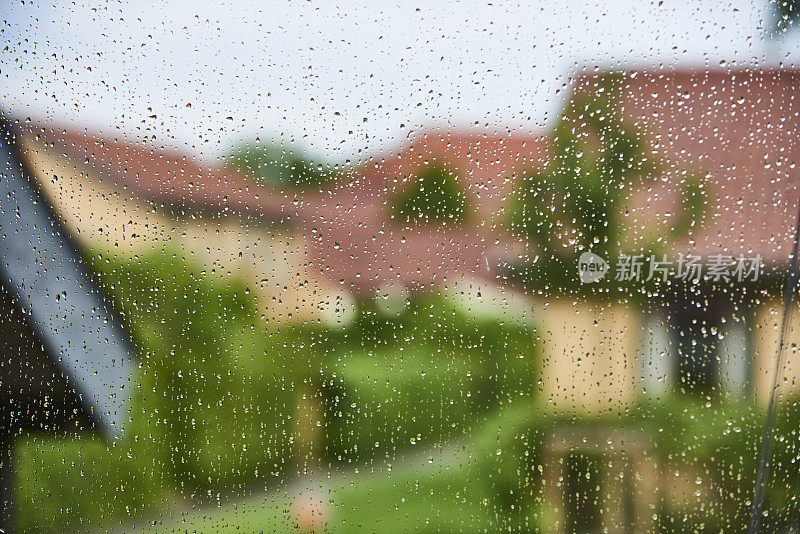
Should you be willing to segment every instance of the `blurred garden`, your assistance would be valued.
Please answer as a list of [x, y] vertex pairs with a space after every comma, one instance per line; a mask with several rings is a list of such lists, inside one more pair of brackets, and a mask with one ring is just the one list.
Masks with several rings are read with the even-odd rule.
[[[542, 393], [543, 336], [529, 315], [500, 314], [477, 295], [446, 289], [405, 293], [400, 302], [358, 297], [354, 320], [334, 325], [312, 321], [272, 324], [262, 316], [254, 289], [245, 279], [198, 262], [176, 245], [141, 254], [117, 255], [102, 249], [87, 250], [85, 257], [139, 348], [138, 373], [124, 436], [110, 444], [87, 434], [25, 435], [18, 447], [17, 524], [22, 532], [57, 532], [117, 527], [167, 532], [200, 531], [284, 531], [461, 532], [562, 530], [593, 533], [612, 520], [632, 530], [648, 521], [659, 532], [698, 532], [746, 525], [766, 407], [722, 392], [677, 389], [659, 397], [637, 393], [631, 402], [596, 412], [564, 408]], [[589, 287], [577, 283], [573, 273], [579, 252], [590, 249], [612, 258], [624, 244], [621, 214], [629, 193], [671, 162], [651, 157], [646, 138], [623, 121], [612, 101], [620, 80], [610, 75], [597, 85], [600, 96], [574, 98], [554, 129], [554, 152], [547, 167], [523, 174], [509, 213], [508, 230], [538, 247], [538, 261], [507, 266], [508, 283], [547, 300], [567, 299], [577, 311], [586, 302], [625, 303], [633, 310], [678, 289], [672, 284], [626, 284], [610, 278]], [[451, 169], [434, 162], [396, 201], [391, 215], [406, 224], [461, 225], [470, 207]], [[298, 188], [332, 179], [315, 164], [298, 156], [257, 150], [248, 145], [230, 157], [265, 182]], [[709, 209], [703, 181], [687, 170], [678, 185], [678, 212], [669, 232], [637, 243], [640, 253], [652, 254], [703, 226]], [[790, 414], [780, 418], [776, 436], [788, 444], [775, 449], [773, 479], [791, 480], [800, 411], [789, 401]], [[791, 488], [784, 483], [770, 486], [766, 508], [777, 512], [772, 521], [784, 522], [791, 507]]]
[[[387, 311], [377, 303], [364, 303], [356, 322], [341, 330], [301, 324], [266, 332], [248, 287], [236, 280], [220, 280], [174, 250], [122, 261], [97, 252], [88, 256], [103, 287], [111, 294], [140, 348], [139, 374], [125, 437], [109, 446], [101, 440], [84, 437], [50, 438], [31, 436], [19, 448], [19, 519], [21, 530], [61, 531], [100, 523], [113, 524], [131, 516], [146, 518], [170, 509], [214, 503], [235, 491], [265, 491], [304, 473], [342, 463], [358, 465], [372, 458], [390, 459], [407, 447], [427, 448], [448, 438], [464, 438], [506, 404], [526, 402], [535, 386], [536, 345], [534, 331], [526, 324], [470, 319], [470, 312], [453, 299], [430, 296], [409, 299], [401, 311]], [[62, 479], [58, 491], [41, 481]], [[36, 517], [53, 517], [52, 525], [42, 524]]]
[[[318, 484], [316, 494], [326, 529], [333, 531], [478, 531], [502, 529], [520, 533], [545, 528], [548, 520], [546, 466], [542, 450], [554, 429], [633, 431], [644, 437], [661, 492], [673, 493], [654, 502], [660, 532], [687, 532], [745, 523], [748, 511], [743, 505], [752, 493], [762, 413], [747, 403], [716, 396], [681, 395], [657, 401], [644, 400], [617, 414], [590, 416], [556, 410], [537, 395], [539, 342], [535, 328], [520, 321], [485, 319], [451, 294], [411, 297], [401, 310], [388, 310], [377, 302], [362, 302], [357, 320], [344, 329], [302, 325], [264, 331], [247, 287], [233, 279], [221, 280], [171, 249], [147, 256], [123, 260], [95, 252], [88, 256], [102, 284], [113, 297], [140, 348], [139, 374], [125, 436], [111, 444], [85, 435], [27, 436], [18, 448], [18, 525], [22, 532], [58, 532], [133, 524], [158, 532], [197, 531], [296, 531], [302, 525], [295, 504], [303, 489]], [[590, 496], [603, 455], [577, 452], [567, 457], [570, 491]], [[791, 453], [779, 450], [775, 463], [779, 480], [791, 471]], [[776, 434], [795, 438], [800, 414], [793, 414]], [[789, 494], [772, 493], [770, 502], [784, 506]]]

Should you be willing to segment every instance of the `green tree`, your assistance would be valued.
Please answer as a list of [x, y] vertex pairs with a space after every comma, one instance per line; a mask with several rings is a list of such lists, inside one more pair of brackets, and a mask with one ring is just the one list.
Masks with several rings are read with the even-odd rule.
[[242, 281], [217, 278], [175, 250], [166, 250], [147, 254], [135, 260], [121, 260], [103, 255], [91, 255], [91, 263], [101, 282], [115, 301], [140, 348], [139, 386], [128, 431], [134, 442], [143, 444], [142, 457], [157, 456], [168, 476], [183, 492], [217, 490], [255, 482], [275, 474], [290, 456], [289, 436], [293, 402], [292, 383], [297, 377], [281, 358], [286, 350], [278, 337], [264, 331], [259, 321], [255, 298]]
[[[622, 78], [613, 73], [602, 77], [591, 90], [576, 94], [567, 105], [554, 130], [549, 164], [545, 168], [524, 175], [510, 215], [511, 228], [537, 247], [537, 259], [519, 273], [529, 284], [553, 290], [574, 288], [577, 280], [574, 274], [579, 255], [584, 251], [591, 251], [608, 260], [617, 256], [624, 231], [622, 213], [631, 193], [645, 180], [654, 175], [661, 166], [652, 156], [645, 136], [624, 121], [615, 98]], [[678, 238], [700, 222], [706, 214], [705, 196], [702, 181], [691, 173], [685, 173], [682, 182], [682, 208], [668, 236], [658, 236], [653, 243], [646, 243], [644, 253], [655, 252], [664, 238]]]
[[793, 27], [793, 26], [800, 18], [800, 0], [779, 0], [771, 2], [774, 6], [774, 23], [773, 32], [780, 36]]
[[449, 223], [460, 223], [466, 219], [468, 212], [468, 203], [466, 197], [453, 172], [442, 163], [436, 162], [421, 170], [413, 183], [396, 197], [393, 210], [393, 217], [406, 221]]
[[322, 184], [332, 179], [336, 175], [331, 166], [314, 160], [308, 157], [299, 149], [278, 145], [264, 144], [256, 141], [242, 143], [227, 157], [228, 163], [265, 184], [281, 188], [297, 188]]

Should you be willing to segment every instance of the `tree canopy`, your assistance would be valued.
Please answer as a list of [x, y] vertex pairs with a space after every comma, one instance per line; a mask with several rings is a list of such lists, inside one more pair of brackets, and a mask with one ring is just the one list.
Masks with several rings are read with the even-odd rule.
[[[535, 246], [537, 257], [526, 269], [523, 277], [534, 284], [538, 281], [554, 289], [563, 289], [574, 286], [577, 261], [581, 252], [590, 251], [609, 260], [618, 254], [622, 242], [624, 204], [639, 184], [659, 172], [661, 165], [652, 155], [645, 135], [624, 121], [616, 100], [621, 78], [617, 73], [611, 73], [602, 77], [592, 90], [576, 94], [565, 108], [554, 129], [548, 166], [524, 174], [510, 214], [510, 228]], [[702, 181], [691, 173], [686, 172], [681, 183], [681, 208], [669, 234], [658, 238], [660, 243], [684, 235], [704, 218], [706, 211], [706, 200]], [[656, 243], [646, 243], [646, 247], [654, 249], [641, 252], [655, 252]]]
[[800, 0], [778, 0], [774, 2], [774, 11], [775, 17], [773, 30], [776, 34], [781, 35], [793, 27], [800, 18]]
[[466, 197], [453, 171], [440, 162], [435, 162], [421, 170], [412, 184], [398, 195], [395, 199], [393, 210], [394, 217], [407, 222], [413, 221], [422, 222], [455, 223], [463, 222], [467, 217], [469, 209]]
[[297, 188], [322, 184], [333, 178], [335, 174], [330, 165], [315, 161], [309, 157], [300, 149], [273, 144], [263, 144], [257, 141], [242, 143], [228, 156], [228, 162], [263, 183], [281, 188]]

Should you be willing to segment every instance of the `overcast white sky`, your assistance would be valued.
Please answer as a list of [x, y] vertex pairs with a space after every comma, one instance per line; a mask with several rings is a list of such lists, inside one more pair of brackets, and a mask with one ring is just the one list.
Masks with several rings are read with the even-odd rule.
[[0, 77], [4, 91], [1, 105], [15, 114], [176, 147], [210, 158], [225, 152], [239, 139], [253, 137], [290, 139], [333, 161], [342, 161], [396, 145], [419, 130], [450, 127], [534, 131], [541, 129], [558, 109], [569, 73], [584, 67], [632, 66], [661, 67], [800, 63], [800, 38], [795, 34], [779, 43], [763, 35], [770, 18], [766, 0], [703, 1], [667, 0], [660, 2], [598, 0], [594, 3], [548, 0], [527, 4], [496, 2], [382, 2], [317, 2], [266, 2], [258, 9], [252, 0], [104, 3], [77, 1], [51, 4], [3, 3], [0, 55]]

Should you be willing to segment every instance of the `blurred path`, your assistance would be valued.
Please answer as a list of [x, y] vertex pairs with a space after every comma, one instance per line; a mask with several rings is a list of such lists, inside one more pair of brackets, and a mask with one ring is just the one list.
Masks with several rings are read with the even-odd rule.
[[[255, 491], [251, 495], [223, 497], [220, 505], [205, 503], [195, 503], [156, 518], [119, 527], [110, 531], [115, 533], [136, 532], [200, 532], [212, 525], [216, 516], [231, 515], [233, 511], [241, 511], [242, 515], [258, 510], [281, 510], [280, 516], [273, 517], [274, 525], [266, 524], [262, 526], [267, 532], [283, 523], [285, 530], [292, 530], [292, 524], [300, 524], [307, 529], [317, 527], [331, 516], [330, 503], [333, 493], [349, 486], [356, 486], [367, 479], [382, 475], [400, 479], [413, 474], [423, 475], [432, 471], [438, 472], [451, 466], [468, 460], [471, 442], [466, 436], [447, 444], [428, 448], [410, 447], [393, 459], [375, 458], [359, 465], [342, 463], [332, 465], [318, 473], [293, 479], [287, 484], [260, 493]], [[236, 530], [240, 525], [227, 525], [227, 529]], [[226, 530], [226, 525], [217, 525], [222, 530]]]

